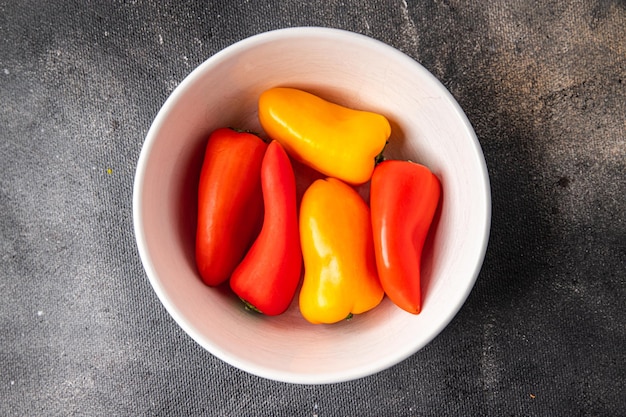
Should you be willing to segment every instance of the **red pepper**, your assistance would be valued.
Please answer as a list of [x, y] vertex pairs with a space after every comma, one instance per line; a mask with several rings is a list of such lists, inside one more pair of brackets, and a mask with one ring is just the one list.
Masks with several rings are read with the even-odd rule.
[[382, 287], [389, 298], [399, 307], [413, 314], [418, 314], [421, 310], [421, 289], [420, 269], [423, 246], [440, 199], [441, 187], [439, 179], [425, 166], [408, 161], [386, 160], [376, 166], [371, 180], [370, 197], [371, 214], [377, 267]]
[[226, 281], [241, 261], [260, 230], [263, 219], [263, 201], [260, 176], [261, 164], [267, 145], [256, 135], [227, 128], [219, 128], [210, 135], [206, 148], [200, 178], [198, 193], [198, 219], [196, 239], [196, 263], [202, 279], [207, 285], [216, 286]]
[[289, 306], [295, 294], [301, 276], [302, 264], [296, 201], [296, 183], [293, 168], [285, 150], [278, 142], [272, 141], [268, 147], [262, 164], [261, 175], [265, 212], [262, 230], [242, 262], [235, 270], [230, 281], [231, 288], [247, 305], [266, 315], [277, 315], [283, 313]]

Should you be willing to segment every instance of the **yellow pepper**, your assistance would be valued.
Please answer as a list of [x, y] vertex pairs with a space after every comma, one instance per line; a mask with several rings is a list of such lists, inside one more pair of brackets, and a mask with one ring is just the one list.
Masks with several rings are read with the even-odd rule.
[[314, 324], [338, 322], [354, 314], [363, 313], [377, 306], [382, 300], [384, 293], [377, 274], [369, 208], [360, 195], [350, 186], [335, 178], [318, 179], [310, 185], [303, 195], [300, 211], [300, 236], [305, 272], [299, 299], [300, 310], [305, 319]]
[[273, 139], [281, 143], [290, 155], [327, 176], [334, 177], [354, 185], [362, 184], [370, 180], [375, 164], [375, 158], [382, 152], [391, 133], [390, 123], [383, 115], [372, 112], [351, 109], [325, 100], [317, 96], [301, 90], [292, 88], [276, 87], [262, 93], [258, 104], [259, 120], [265, 132]]

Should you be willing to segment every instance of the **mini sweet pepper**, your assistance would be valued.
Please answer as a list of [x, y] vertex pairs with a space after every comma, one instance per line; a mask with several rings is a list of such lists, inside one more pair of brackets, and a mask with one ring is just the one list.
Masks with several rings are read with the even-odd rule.
[[233, 271], [242, 259], [259, 232], [263, 221], [263, 200], [261, 184], [261, 165], [267, 145], [256, 135], [227, 128], [221, 128], [214, 131], [209, 137], [206, 147], [200, 177], [198, 191], [198, 215], [196, 239], [196, 263], [203, 281], [210, 286], [216, 286], [228, 280]]
[[230, 283], [231, 289], [249, 306], [259, 312], [269, 316], [281, 314], [288, 308], [296, 292], [301, 276], [302, 263], [297, 214], [296, 187], [294, 172], [287, 154], [278, 142], [272, 141], [267, 148], [261, 168], [261, 177], [265, 211], [262, 229], [249, 251], [231, 276]]
[[377, 269], [381, 284], [390, 300], [403, 309], [413, 314], [418, 314], [421, 310], [421, 262], [423, 247], [439, 202], [441, 193], [441, 184], [437, 176], [430, 171], [426, 166], [408, 161], [386, 160], [377, 165], [372, 176], [370, 187], [370, 201], [372, 225]]
[[326, 100], [318, 96], [295, 88], [275, 87], [263, 92], [259, 98], [258, 109], [260, 123], [269, 137], [280, 142], [291, 156], [327, 176], [334, 177], [353, 185], [363, 184], [369, 180], [375, 165], [375, 159], [382, 152], [391, 133], [390, 123], [383, 115], [372, 112], [352, 109]]
[[350, 186], [335, 178], [315, 180], [305, 192], [300, 206], [300, 236], [305, 270], [303, 282], [299, 297], [300, 310], [304, 318], [313, 324], [338, 322], [354, 314], [363, 313], [377, 306], [381, 301], [384, 294], [377, 275], [376, 268], [369, 208], [360, 195]]

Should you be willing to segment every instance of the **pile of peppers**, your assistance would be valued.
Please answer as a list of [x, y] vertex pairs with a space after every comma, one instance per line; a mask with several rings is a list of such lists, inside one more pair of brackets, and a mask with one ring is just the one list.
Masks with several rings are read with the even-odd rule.
[[[425, 165], [403, 160], [381, 160], [382, 153], [391, 135], [391, 125], [384, 115], [345, 107], [299, 89], [276, 87], [262, 93], [258, 102], [258, 115], [261, 126], [268, 137], [265, 141], [253, 133], [226, 128], [216, 129], [208, 138], [198, 187], [198, 217], [196, 239], [196, 263], [204, 284], [212, 287], [228, 285], [248, 308], [268, 316], [283, 314], [296, 299], [303, 318], [312, 323], [335, 323], [375, 308], [386, 295], [397, 306], [412, 314], [420, 314], [422, 303], [420, 270], [423, 247], [440, 200], [442, 183]], [[357, 188], [369, 185], [369, 200], [364, 199]]]

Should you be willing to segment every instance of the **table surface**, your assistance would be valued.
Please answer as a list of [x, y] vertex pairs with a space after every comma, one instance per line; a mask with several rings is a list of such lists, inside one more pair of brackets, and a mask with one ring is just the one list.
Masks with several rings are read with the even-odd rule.
[[[626, 360], [626, 4], [620, 0], [542, 2], [493, 0], [461, 1], [253, 0], [201, 2], [94, 1], [0, 1], [0, 324], [0, 416], [124, 415], [475, 416], [625, 416]], [[144, 272], [135, 245], [132, 220], [132, 189], [136, 163], [148, 128], [167, 96], [193, 68], [226, 46], [257, 33], [292, 26], [330, 26], [365, 34], [398, 48], [426, 67], [447, 87], [465, 111], [483, 148], [491, 179], [493, 214], [490, 242], [482, 271], [468, 300], [449, 326], [425, 348], [388, 370], [355, 381], [328, 385], [293, 385], [266, 380], [235, 369], [204, 350], [179, 328], [158, 300]]]

